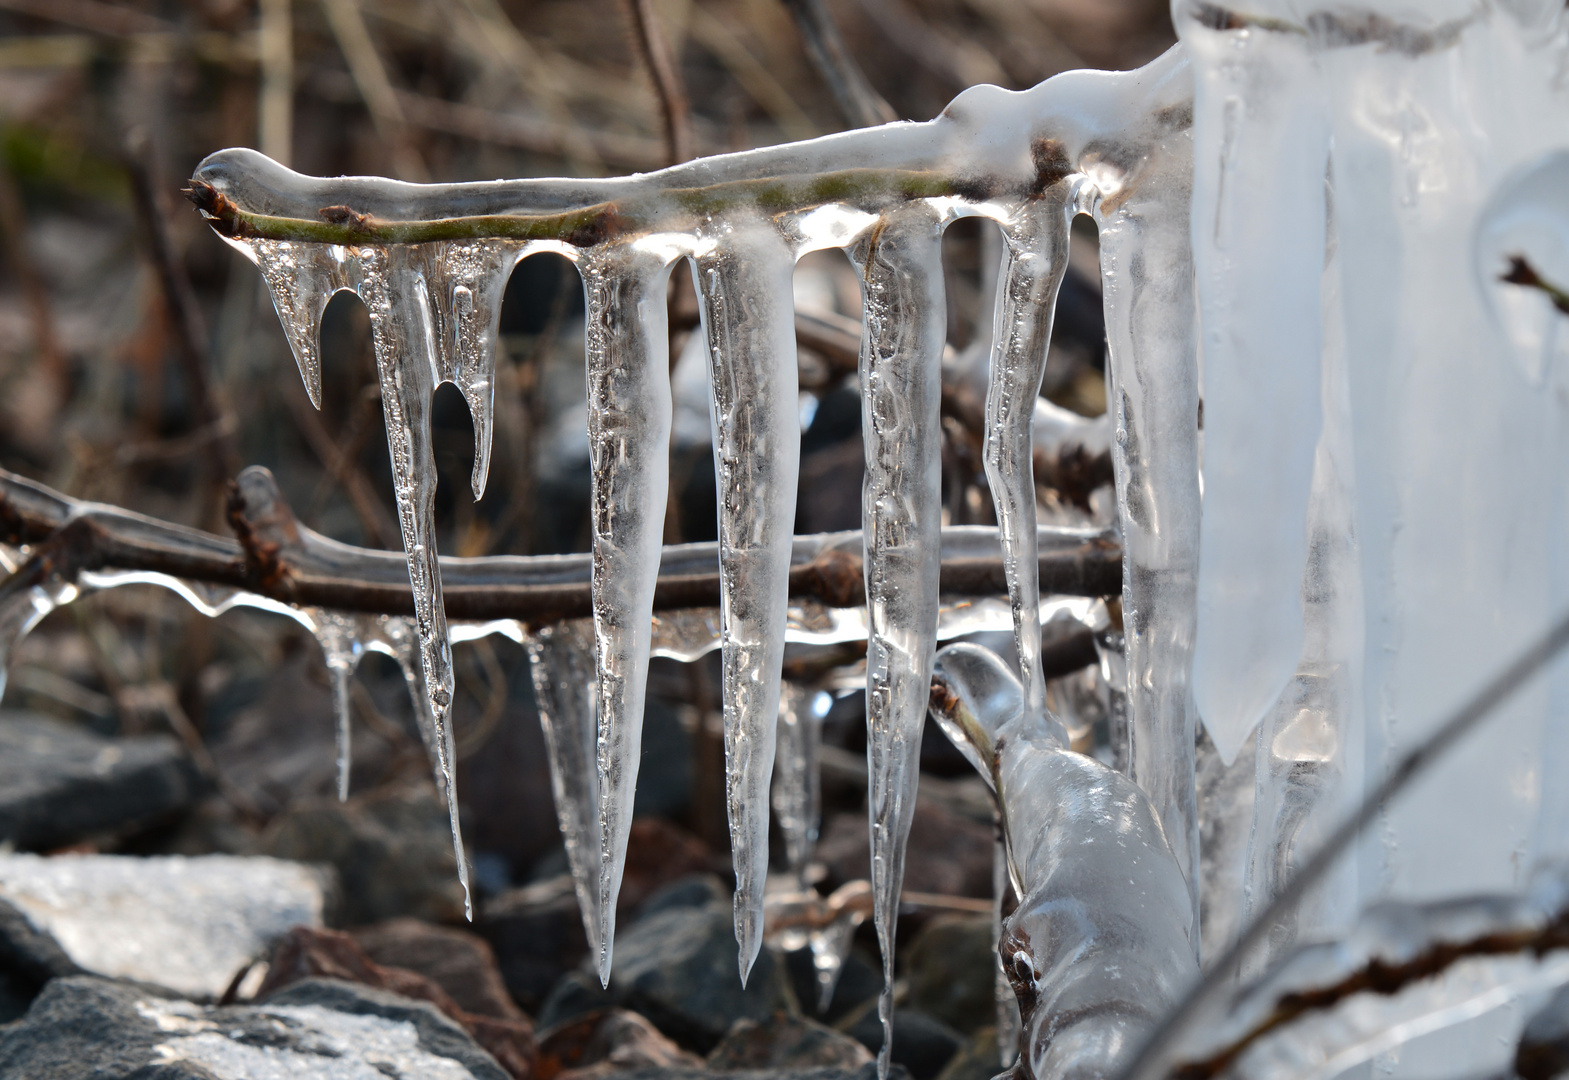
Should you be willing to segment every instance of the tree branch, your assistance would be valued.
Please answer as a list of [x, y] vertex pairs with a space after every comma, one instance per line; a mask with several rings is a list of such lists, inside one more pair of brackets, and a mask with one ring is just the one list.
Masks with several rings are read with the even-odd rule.
[[[33, 482], [0, 470], [0, 542], [31, 546], [27, 561], [0, 584], [0, 600], [53, 579], [72, 580], [83, 571], [123, 570], [161, 573], [191, 581], [244, 590], [284, 603], [373, 613], [412, 614], [414, 609], [404, 554], [353, 547], [323, 536], [298, 523], [267, 470], [255, 466], [242, 472], [231, 490], [229, 516], [238, 540], [163, 522], [112, 506], [74, 500]], [[446, 610], [452, 620], [516, 619], [535, 626], [590, 615], [590, 557], [586, 555], [441, 558]], [[1106, 537], [1075, 530], [1041, 530], [1041, 591], [1060, 595], [1101, 596], [1118, 594], [1121, 587], [1121, 552]], [[789, 595], [842, 608], [865, 604], [860, 533], [797, 537]], [[945, 529], [940, 581], [945, 595], [977, 597], [1006, 594], [1003, 564], [993, 529]], [[702, 543], [665, 547], [654, 603], [656, 611], [717, 607], [720, 595], [717, 545]]]

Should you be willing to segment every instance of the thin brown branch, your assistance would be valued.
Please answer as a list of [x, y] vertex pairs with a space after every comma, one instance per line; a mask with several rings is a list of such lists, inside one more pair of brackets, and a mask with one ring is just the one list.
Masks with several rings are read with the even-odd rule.
[[[326, 538], [298, 523], [267, 470], [253, 466], [240, 475], [231, 494], [230, 519], [238, 540], [166, 523], [111, 506], [76, 501], [35, 483], [0, 470], [0, 542], [32, 546], [27, 561], [0, 585], [0, 601], [49, 580], [72, 580], [84, 570], [120, 570], [162, 573], [186, 580], [239, 589], [290, 604], [374, 613], [413, 614], [413, 602], [403, 553], [354, 547]], [[516, 619], [535, 626], [590, 615], [590, 556], [504, 556], [440, 559], [447, 613], [454, 620]], [[841, 608], [863, 605], [865, 596], [859, 533], [798, 538], [789, 583], [791, 597]], [[1039, 565], [1043, 593], [1102, 597], [1121, 590], [1121, 554], [1115, 543], [1079, 533], [1043, 533]], [[665, 547], [653, 605], [659, 611], [716, 607], [720, 596], [717, 545], [710, 543]], [[975, 554], [974, 532], [945, 529], [945, 546], [952, 550], [941, 561], [941, 588], [949, 596], [978, 597], [1006, 594], [1002, 554]]]
[[346, 495], [365, 533], [365, 538], [378, 547], [390, 548], [397, 542], [398, 529], [387, 510], [377, 498], [369, 480], [351, 457], [340, 448], [327, 431], [319, 415], [301, 394], [285, 393], [285, 400], [301, 434], [326, 469], [328, 476]]
[[827, 85], [841, 111], [853, 127], [871, 127], [900, 119], [888, 103], [872, 86], [849, 52], [838, 30], [821, 0], [784, 0], [802, 37], [809, 58]]
[[674, 165], [691, 159], [693, 155], [690, 109], [683, 82], [667, 39], [660, 27], [650, 0], [621, 0], [631, 28], [634, 43], [651, 76], [660, 103], [665, 129], [669, 164]]
[[175, 250], [169, 231], [166, 210], [145, 143], [132, 147], [125, 159], [138, 212], [143, 223], [145, 238], [171, 318], [175, 324], [177, 351], [200, 428], [216, 432], [210, 460], [215, 482], [221, 485], [237, 470], [239, 460], [228, 411], [210, 379], [211, 358], [205, 326], [190, 278]]

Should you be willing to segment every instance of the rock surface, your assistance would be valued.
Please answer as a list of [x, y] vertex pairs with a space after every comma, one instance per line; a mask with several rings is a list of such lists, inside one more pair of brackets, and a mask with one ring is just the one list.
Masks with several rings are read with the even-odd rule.
[[107, 739], [79, 727], [34, 714], [8, 711], [0, 714], [0, 840], [17, 848], [47, 850], [106, 833], [123, 834], [165, 818], [192, 804], [201, 793], [203, 782], [180, 743], [170, 736], [155, 735]]
[[409, 918], [400, 918], [354, 930], [351, 935], [372, 961], [384, 967], [396, 967], [412, 971], [438, 984], [466, 1013], [500, 1019], [522, 1021], [526, 1017], [508, 993], [491, 946], [475, 933]]
[[571, 876], [561, 875], [521, 888], [508, 890], [483, 903], [476, 929], [491, 944], [509, 995], [522, 1007], [538, 1014], [553, 986], [584, 959], [588, 950], [582, 919]]
[[29, 854], [0, 855], [0, 898], [21, 912], [33, 929], [53, 937], [69, 960], [86, 972], [159, 985], [195, 998], [215, 998], [224, 992], [236, 971], [263, 953], [294, 924], [320, 925], [332, 881], [319, 869], [269, 858], [215, 855], [198, 857], [166, 856], [144, 858], [106, 855], [67, 855], [48, 858]]
[[232, 1080], [379, 1080], [388, 1076], [428, 1080], [507, 1080], [507, 1074], [455, 1024], [429, 1005], [367, 988], [323, 979], [301, 983], [259, 1005], [213, 1008], [167, 998], [112, 981], [80, 976], [52, 980], [22, 1020], [0, 1031], [0, 1076], [45, 1080]]
[[446, 808], [431, 784], [421, 783], [410, 788], [381, 791], [343, 803], [332, 800], [312, 800], [291, 806], [261, 841], [261, 852], [280, 858], [332, 864], [337, 870], [342, 891], [341, 922], [346, 925], [368, 924], [404, 915], [437, 922], [462, 920], [463, 908]]
[[[922, 798], [917, 801], [908, 840], [903, 890], [979, 898], [991, 898], [994, 838], [992, 828], [957, 813], [933, 799]], [[829, 867], [829, 882], [835, 886], [869, 876], [870, 859], [866, 817], [863, 811], [838, 814], [826, 821], [816, 857]]]
[[610, 1009], [585, 1015], [552, 1030], [541, 1038], [535, 1076], [537, 1080], [589, 1080], [630, 1069], [675, 1067], [686, 1068], [701, 1067], [701, 1059], [679, 1047], [639, 1014], [621, 1009]]
[[997, 963], [990, 918], [945, 916], [933, 920], [924, 927], [901, 959], [906, 967], [909, 988], [908, 1005], [968, 1035], [996, 1022], [995, 976]]
[[830, 1067], [856, 1069], [875, 1060], [859, 1042], [827, 1026], [799, 1016], [777, 1013], [765, 1022], [741, 1019], [731, 1028], [707, 1058], [709, 1068], [718, 1070], [804, 1068]]
[[532, 1074], [535, 1055], [533, 1027], [514, 1005], [506, 1016], [476, 1014], [463, 1009], [441, 985], [422, 974], [404, 968], [379, 965], [370, 959], [351, 935], [338, 931], [296, 927], [282, 940], [272, 954], [266, 976], [256, 995], [261, 1000], [274, 1000], [279, 990], [318, 978], [335, 979], [394, 993], [412, 1000], [428, 1003], [460, 1026], [501, 1065], [514, 1080], [522, 1080]]
[[19, 910], [0, 900], [0, 1023], [6, 1023], [23, 1015], [50, 979], [83, 973], [80, 967], [69, 958], [51, 936], [35, 928]]
[[[907, 1007], [899, 1007], [894, 1010], [892, 1060], [906, 1068], [915, 1080], [934, 1080], [957, 1054], [963, 1042], [962, 1037], [947, 1025]], [[882, 1048], [883, 1029], [874, 1004], [844, 1026], [844, 1030], [874, 1054]]]

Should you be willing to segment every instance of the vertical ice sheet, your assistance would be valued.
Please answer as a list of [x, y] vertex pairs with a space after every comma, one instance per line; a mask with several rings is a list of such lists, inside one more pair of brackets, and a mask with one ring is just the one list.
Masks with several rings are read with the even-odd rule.
[[1192, 683], [1196, 707], [1224, 763], [1229, 765], [1295, 670], [1302, 646], [1301, 582], [1307, 547], [1307, 504], [1320, 425], [1320, 282], [1325, 254], [1325, 175], [1329, 142], [1324, 97], [1306, 38], [1296, 34], [1211, 29], [1190, 15], [1177, 21], [1194, 69], [1192, 245], [1203, 344], [1204, 486]]
[[945, 336], [945, 306], [940, 249], [943, 221], [935, 208], [916, 203], [895, 213], [848, 253], [863, 279], [864, 319], [860, 363], [866, 467], [863, 508], [868, 626], [867, 697], [869, 800], [874, 915], [886, 978], [878, 1009], [885, 1030], [878, 1075], [885, 1078], [891, 1059], [895, 919], [903, 873], [904, 850], [915, 805], [920, 743], [928, 701], [935, 640], [940, 533], [940, 362]]
[[592, 601], [597, 655], [596, 705], [598, 728], [596, 751], [599, 779], [598, 974], [608, 984], [616, 908], [630, 827], [639, 760], [654, 588], [657, 579], [667, 496], [672, 405], [669, 378], [665, 255], [632, 247], [591, 252], [579, 262], [585, 289], [588, 415], [591, 470]]
[[985, 469], [997, 513], [1020, 667], [1024, 674], [1025, 708], [1030, 715], [1044, 713], [1046, 690], [1042, 671], [1036, 505], [1031, 428], [1045, 367], [1056, 299], [1067, 266], [1068, 214], [1066, 186], [1060, 183], [1039, 200], [1027, 204], [1003, 230], [1008, 248], [995, 311], [990, 377], [986, 398]]
[[762, 944], [764, 888], [768, 865], [769, 784], [773, 770], [798, 473], [800, 430], [792, 280], [794, 256], [771, 224], [742, 222], [726, 225], [714, 246], [694, 259], [694, 275], [710, 354], [721, 593], [720, 608], [727, 809], [736, 881], [734, 912], [743, 984]]
[[351, 753], [351, 726], [350, 685], [364, 650], [360, 624], [367, 617], [312, 608], [307, 614], [314, 627], [314, 635], [319, 643], [333, 692], [337, 747], [337, 788], [339, 801], [347, 801], [350, 785]]
[[1198, 384], [1188, 212], [1192, 149], [1185, 132], [1153, 145], [1134, 176], [1103, 179], [1104, 196], [1094, 208], [1099, 228], [1114, 434], [1112, 453], [1123, 547], [1123, 618], [1131, 777], [1147, 792], [1194, 894], [1195, 928], [1197, 916], [1198, 829], [1194, 780], [1195, 717], [1189, 688], [1200, 513], [1198, 474]]
[[598, 955], [601, 924], [599, 912], [599, 787], [596, 751], [597, 737], [593, 630], [590, 621], [580, 620], [549, 626], [527, 641], [533, 685], [548, 756], [553, 797], [591, 954]]

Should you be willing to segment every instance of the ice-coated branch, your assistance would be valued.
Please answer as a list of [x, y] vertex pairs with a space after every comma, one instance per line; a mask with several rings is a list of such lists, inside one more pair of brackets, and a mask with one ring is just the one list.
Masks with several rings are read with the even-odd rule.
[[[298, 523], [266, 469], [252, 467], [237, 480], [228, 509], [238, 540], [164, 522], [112, 506], [75, 500], [14, 474], [0, 471], [0, 542], [29, 548], [29, 559], [0, 588], [6, 595], [52, 577], [72, 578], [83, 571], [110, 570], [141, 571], [253, 592], [284, 604], [406, 616], [415, 610], [402, 554], [340, 544]], [[541, 625], [590, 614], [588, 555], [441, 558], [448, 618], [466, 621], [510, 619]], [[865, 602], [857, 533], [799, 539], [789, 578], [791, 596], [837, 607], [855, 607]], [[1083, 596], [1115, 595], [1120, 587], [1120, 552], [1110, 540], [1042, 531], [1040, 564], [1043, 588], [1056, 594]], [[720, 591], [717, 546], [711, 542], [665, 547], [654, 605], [660, 611], [718, 606]], [[1002, 556], [978, 556], [967, 551], [949, 555], [943, 562], [942, 591], [953, 596], [990, 596], [1004, 591]]]

